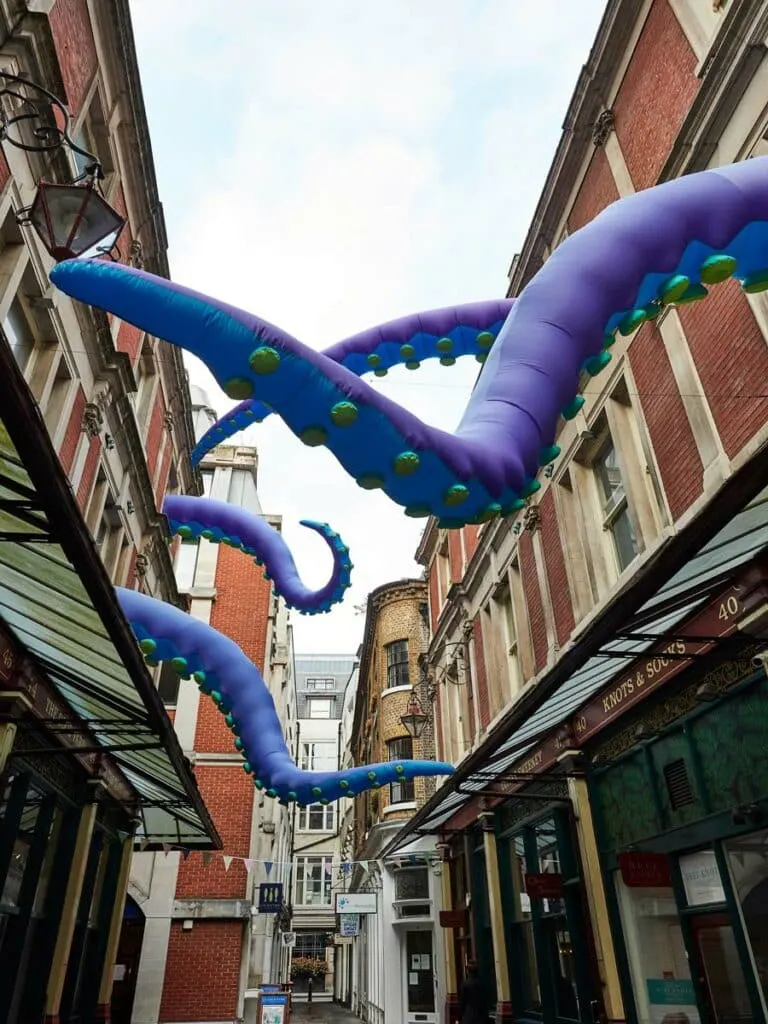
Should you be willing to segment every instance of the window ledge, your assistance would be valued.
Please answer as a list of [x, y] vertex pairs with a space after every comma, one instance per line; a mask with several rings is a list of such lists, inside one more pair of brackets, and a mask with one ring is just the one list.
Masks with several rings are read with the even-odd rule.
[[416, 801], [407, 801], [399, 803], [389, 804], [380, 812], [385, 816], [391, 813], [406, 810], [404, 811], [416, 810]]
[[409, 684], [406, 685], [402, 685], [386, 688], [381, 691], [380, 697], [382, 698], [390, 694], [409, 692], [414, 688]]

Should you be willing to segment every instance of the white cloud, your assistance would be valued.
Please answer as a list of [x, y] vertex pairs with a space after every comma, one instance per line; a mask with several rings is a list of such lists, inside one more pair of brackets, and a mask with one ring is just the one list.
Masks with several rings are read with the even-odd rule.
[[[199, 0], [131, 0], [150, 121], [171, 128], [181, 106], [200, 130], [155, 140], [175, 278], [258, 313], [319, 348], [374, 323], [420, 309], [503, 294], [510, 257], [521, 245], [557, 140], [568, 100], [603, 8], [601, 0], [564, 5], [561, 0], [540, 0], [534, 5], [496, 0], [399, 0], [355, 5], [348, 0], [230, 0], [223, 18], [221, 5]], [[285, 515], [285, 533], [307, 582], [321, 583], [329, 565], [316, 540], [294, 525], [302, 517], [328, 519], [349, 543], [356, 569], [346, 603], [328, 616], [296, 621], [299, 650], [355, 649], [363, 626], [352, 610], [379, 583], [420, 572], [412, 560], [421, 527], [380, 494], [361, 492], [326, 451], [306, 449], [276, 420], [244, 435], [260, 451], [260, 488], [265, 509]], [[433, 423], [452, 429], [462, 415], [477, 366], [400, 371], [381, 383], [387, 393]], [[173, 185], [192, 166], [197, 192]], [[211, 385], [211, 396], [221, 412], [232, 404]], [[193, 378], [210, 386], [210, 376], [191, 363]]]

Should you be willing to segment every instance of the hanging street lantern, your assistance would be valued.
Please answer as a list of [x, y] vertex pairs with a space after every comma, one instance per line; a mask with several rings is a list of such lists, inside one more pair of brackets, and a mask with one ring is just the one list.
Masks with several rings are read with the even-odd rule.
[[76, 144], [69, 135], [70, 116], [64, 104], [51, 92], [26, 78], [0, 71], [0, 142], [28, 152], [52, 152], [65, 148], [87, 160], [83, 173], [72, 181], [62, 183], [40, 181], [32, 205], [18, 212], [17, 219], [21, 225], [31, 226], [47, 251], [57, 262], [73, 258], [111, 254], [126, 221], [107, 201], [100, 191], [104, 174], [98, 158]]
[[41, 181], [32, 205], [26, 213], [26, 220], [36, 232], [46, 250], [57, 262], [89, 254], [100, 255], [110, 253], [126, 221], [107, 202], [97, 190], [94, 178], [83, 183], [58, 184]]
[[429, 717], [424, 711], [420, 703], [415, 691], [412, 691], [409, 700], [405, 713], [401, 716], [400, 720], [410, 736], [416, 739], [420, 738], [427, 723]]

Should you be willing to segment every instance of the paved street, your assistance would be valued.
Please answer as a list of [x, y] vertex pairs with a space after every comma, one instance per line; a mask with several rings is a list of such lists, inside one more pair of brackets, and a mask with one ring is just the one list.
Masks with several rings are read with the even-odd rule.
[[292, 1022], [298, 1022], [311, 1021], [315, 1024], [349, 1024], [360, 1020], [348, 1011], [333, 1004], [319, 1002], [311, 1005], [294, 1003], [291, 1018]]

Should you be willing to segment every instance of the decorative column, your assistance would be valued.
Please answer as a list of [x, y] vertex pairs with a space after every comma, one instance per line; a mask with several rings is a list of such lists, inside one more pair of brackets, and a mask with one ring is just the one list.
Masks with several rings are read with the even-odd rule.
[[95, 1015], [95, 1021], [109, 1022], [111, 1018], [111, 1000], [114, 977], [114, 966], [121, 934], [134, 845], [133, 835], [129, 835], [123, 842], [119, 872], [116, 886], [115, 899], [109, 926], [102, 973]]
[[571, 776], [568, 781], [570, 799], [572, 803], [585, 878], [585, 887], [592, 923], [598, 970], [602, 985], [605, 1015], [608, 1022], [623, 1022], [625, 1017], [621, 987], [596, 839], [587, 783], [585, 779]]
[[44, 1024], [59, 1024], [59, 1015], [78, 909], [84, 881], [97, 812], [96, 793], [97, 787], [101, 786], [101, 782], [91, 782], [90, 800], [82, 808], [78, 826], [68, 882], [59, 922], [58, 932], [49, 974]]
[[483, 810], [478, 816], [483, 833], [486, 876], [488, 893], [488, 899], [494, 954], [494, 965], [497, 991], [496, 1024], [512, 1024], [513, 1019], [504, 920], [503, 915], [497, 851], [493, 812]]
[[[447, 1024], [454, 1024], [458, 1019], [458, 992], [455, 957], [455, 942], [454, 929], [450, 927], [443, 927], [445, 971], [445, 1002], [444, 1019]], [[440, 857], [441, 873], [442, 912], [453, 912], [451, 880], [450, 846], [446, 844], [437, 844], [437, 852]]]

